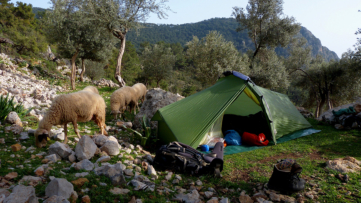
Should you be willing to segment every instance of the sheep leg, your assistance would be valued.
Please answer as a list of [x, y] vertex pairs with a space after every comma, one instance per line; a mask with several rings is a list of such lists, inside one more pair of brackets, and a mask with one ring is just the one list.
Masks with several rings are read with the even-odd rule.
[[67, 133], [67, 124], [68, 123], [64, 124], [64, 132], [65, 138], [63, 143], [66, 144], [68, 142]]
[[72, 121], [74, 127], [74, 131], [77, 135], [79, 139], [82, 137], [80, 136], [78, 128], [77, 123], [76, 121]]
[[95, 117], [94, 120], [94, 122], [98, 125], [101, 130], [101, 134], [105, 135], [109, 135], [108, 134], [105, 129], [106, 127], [105, 123], [102, 122], [102, 119], [98, 118], [100, 117]]

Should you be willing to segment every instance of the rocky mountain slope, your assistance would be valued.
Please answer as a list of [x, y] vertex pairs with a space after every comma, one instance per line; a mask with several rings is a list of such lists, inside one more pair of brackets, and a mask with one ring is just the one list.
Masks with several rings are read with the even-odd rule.
[[[145, 28], [141, 29], [138, 33], [131, 31], [127, 36], [130, 41], [138, 48], [142, 42], [156, 43], [162, 41], [169, 43], [181, 43], [183, 46], [187, 42], [192, 40], [193, 36], [197, 36], [199, 38], [205, 37], [210, 31], [215, 30], [219, 31], [223, 35], [226, 40], [233, 42], [237, 49], [245, 53], [249, 49], [253, 49], [253, 44], [245, 31], [241, 32], [236, 32], [236, 28], [238, 27], [238, 23], [232, 18], [214, 18], [195, 23], [182, 24], [178, 25], [168, 24], [145, 24]], [[312, 54], [314, 57], [318, 54], [322, 55], [327, 60], [340, 60], [336, 53], [323, 46], [320, 40], [315, 36], [306, 27], [302, 27], [298, 35], [307, 39], [307, 45], [312, 45]], [[280, 55], [287, 57], [287, 50], [284, 48], [277, 48], [276, 52]]]

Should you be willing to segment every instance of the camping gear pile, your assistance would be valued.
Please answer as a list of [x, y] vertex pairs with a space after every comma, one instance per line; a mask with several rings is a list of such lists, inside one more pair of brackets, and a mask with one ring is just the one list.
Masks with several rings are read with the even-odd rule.
[[156, 153], [153, 163], [154, 167], [160, 170], [172, 170], [177, 171], [183, 173], [188, 173], [194, 175], [213, 174], [217, 177], [221, 177], [221, 172], [223, 169], [223, 142], [218, 142], [214, 147], [211, 153], [207, 154], [204, 154], [189, 146], [182, 143], [176, 142], [172, 142], [167, 145], [163, 145]]
[[338, 129], [352, 129], [350, 128], [356, 129], [361, 127], [361, 104], [356, 104], [352, 106], [350, 106], [347, 108], [341, 109], [337, 111], [332, 111], [333, 117], [334, 115], [334, 121], [338, 124], [335, 124], [335, 128]]

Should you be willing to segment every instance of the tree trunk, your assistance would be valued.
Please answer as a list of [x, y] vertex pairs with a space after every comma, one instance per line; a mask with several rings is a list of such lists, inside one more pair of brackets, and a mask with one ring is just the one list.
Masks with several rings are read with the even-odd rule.
[[119, 39], [121, 40], [121, 41], [119, 53], [118, 55], [116, 68], [115, 73], [115, 78], [118, 82], [121, 87], [125, 86], [126, 84], [124, 80], [122, 79], [121, 74], [121, 66], [122, 58], [124, 53], [125, 47], [126, 38], [124, 34], [123, 36], [125, 37]]
[[84, 77], [85, 69], [85, 65], [84, 60], [86, 59], [81, 59], [82, 63], [82, 71], [80, 75], [80, 81], [83, 82], [84, 82], [83, 75]]
[[323, 97], [319, 103], [318, 101], [318, 105], [316, 109], [315, 116], [316, 118], [320, 116], [321, 115], [323, 110], [322, 110], [325, 103], [326, 103], [326, 99], [324, 98]]
[[76, 74], [76, 70], [75, 61], [79, 52], [78, 49], [75, 54], [72, 57], [71, 62], [72, 66], [71, 75], [71, 82], [72, 90], [75, 90], [75, 84]]

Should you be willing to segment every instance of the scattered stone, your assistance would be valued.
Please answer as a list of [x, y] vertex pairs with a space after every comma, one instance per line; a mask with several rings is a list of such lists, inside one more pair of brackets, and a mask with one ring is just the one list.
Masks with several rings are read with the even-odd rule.
[[120, 195], [118, 194], [122, 195], [126, 194], [130, 192], [130, 190], [126, 189], [116, 188], [114, 188], [110, 190], [111, 193], [115, 195]]
[[71, 194], [70, 198], [68, 199], [72, 202], [70, 203], [76, 203], [77, 199], [78, 199], [78, 195], [76, 191], [73, 191]]
[[73, 154], [69, 155], [68, 160], [72, 163], [76, 161], [75, 153], [71, 153]]
[[77, 170], [83, 170], [81, 169], [89, 171], [93, 170], [94, 166], [94, 164], [87, 159], [83, 159], [83, 160], [75, 164], [74, 167]]
[[21, 150], [21, 145], [17, 143], [18, 144], [11, 145], [11, 148], [13, 152], [16, 152]]
[[80, 178], [71, 182], [72, 184], [78, 187], [82, 187], [86, 182], [88, 182], [90, 181], [86, 178]]
[[218, 202], [221, 203], [230, 203], [229, 199], [227, 197], [225, 198], [221, 197], [223, 198]]
[[45, 160], [49, 160], [45, 163], [51, 162], [53, 163], [57, 162], [58, 159], [57, 154], [52, 154], [47, 156], [46, 155]]
[[149, 165], [148, 168], [148, 175], [149, 175], [154, 178], [157, 178], [157, 174], [153, 166], [151, 165]]
[[81, 173], [77, 173], [76, 172], [75, 177], [79, 178], [77, 177], [84, 177], [90, 174], [87, 172], [83, 172]]
[[213, 192], [207, 191], [205, 192], [204, 193], [205, 197], [208, 199], [212, 197], [213, 196]]
[[94, 143], [99, 147], [103, 146], [104, 145], [107, 140], [108, 142], [108, 137], [104, 135], [100, 134], [101, 135], [94, 136], [93, 139]]
[[269, 196], [272, 201], [279, 202], [281, 200], [279, 195], [275, 193], [271, 192], [269, 195]]
[[99, 163], [104, 162], [110, 161], [111, 157], [110, 159], [110, 156], [103, 156], [99, 158], [96, 162], [96, 163], [101, 162]]
[[147, 188], [147, 185], [137, 180], [135, 180], [133, 179], [130, 183], [134, 186], [134, 190], [138, 191], [139, 190], [143, 190]]
[[43, 202], [44, 203], [70, 203], [66, 198], [61, 196], [54, 195], [50, 197]]
[[35, 175], [39, 177], [39, 176], [43, 176], [45, 171], [43, 167], [44, 166], [42, 166], [38, 167], [38, 168], [34, 170]]
[[108, 140], [108, 141], [104, 143], [104, 144], [100, 149], [101, 151], [105, 151], [107, 154], [112, 156], [117, 155], [120, 153], [119, 148], [119, 144], [117, 142], [110, 140]]
[[181, 181], [182, 179], [180, 175], [175, 175], [175, 179], [177, 179]]
[[35, 188], [31, 186], [30, 186], [19, 185], [15, 186], [11, 193], [4, 201], [4, 203], [38, 203], [38, 199], [35, 194]]
[[73, 185], [65, 179], [61, 178], [55, 178], [49, 183], [45, 190], [45, 195], [47, 196], [51, 196], [55, 195], [62, 196], [68, 199], [71, 195], [74, 190], [73, 187]]
[[21, 132], [20, 134], [20, 138], [18, 139], [22, 140], [26, 140], [29, 139], [28, 133], [26, 132]]
[[133, 169], [126, 169], [125, 171], [124, 169], [124, 174], [127, 176], [134, 176], [134, 174], [132, 170]]
[[125, 178], [123, 174], [123, 167], [121, 163], [118, 163], [114, 165], [107, 165], [99, 167], [94, 169], [94, 173], [97, 175], [104, 175], [109, 178], [111, 179], [113, 185], [125, 185], [126, 183]]
[[0, 189], [0, 196], [3, 196], [4, 198], [4, 199], [10, 195], [10, 192], [8, 190], [4, 189]]
[[39, 177], [31, 176], [23, 176], [23, 177], [19, 182], [19, 184], [29, 184], [27, 185], [35, 186], [41, 182], [43, 180]]
[[361, 161], [359, 161], [352, 157], [346, 156], [348, 157], [335, 159], [334, 160], [330, 160], [326, 162], [326, 167], [340, 172], [342, 173], [346, 173], [350, 172], [352, 173], [357, 171], [361, 171]]
[[94, 155], [96, 151], [97, 147], [93, 141], [89, 136], [85, 135], [81, 137], [81, 138], [77, 144], [75, 149], [75, 153], [78, 160], [89, 159], [91, 159]]
[[69, 157], [72, 153], [72, 151], [70, 147], [67, 144], [61, 143], [57, 141], [53, 144], [49, 146], [49, 154], [56, 154], [62, 158], [65, 159]]
[[6, 174], [4, 178], [7, 180], [11, 180], [17, 177], [18, 175], [18, 173], [16, 172], [11, 172], [7, 174], [7, 176]]
[[246, 195], [240, 195], [239, 200], [240, 203], [253, 203], [254, 202], [250, 196]]
[[5, 144], [5, 139], [4, 138], [0, 138], [0, 144]]
[[82, 197], [82, 203], [90, 203], [90, 197], [87, 195], [86, 195]]
[[198, 180], [196, 181], [196, 185], [201, 186], [202, 186], [203, 182], [202, 184], [202, 181]]
[[22, 127], [23, 126], [20, 118], [17, 114], [17, 113], [13, 111], [9, 113], [6, 118], [5, 123], [14, 124], [15, 124]]
[[63, 132], [59, 133], [57, 133], [53, 138], [58, 141], [62, 141], [65, 140], [65, 133]]
[[175, 198], [176, 201], [186, 202], [191, 203], [191, 202], [193, 203], [197, 203], [201, 202], [200, 197], [200, 196], [197, 190], [196, 191], [195, 189], [190, 192], [192, 193], [185, 194], [181, 193], [176, 195]]

